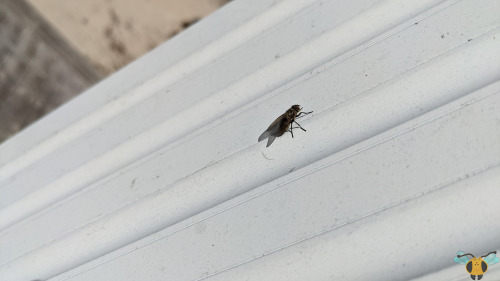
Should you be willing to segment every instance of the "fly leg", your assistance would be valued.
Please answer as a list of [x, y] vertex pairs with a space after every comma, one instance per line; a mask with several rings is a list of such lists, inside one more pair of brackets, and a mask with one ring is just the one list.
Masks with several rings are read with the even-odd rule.
[[312, 113], [313, 111], [309, 112], [301, 112], [294, 118], [299, 118], [303, 117], [308, 114]]
[[291, 124], [290, 122], [290, 127], [289, 131], [291, 132], [292, 138], [294, 137], [293, 134], [293, 126], [292, 128], [293, 121]]
[[294, 120], [293, 121], [292, 123], [294, 123], [298, 125], [298, 128], [302, 129], [305, 133], [307, 131], [305, 129], [301, 127], [301, 125]]

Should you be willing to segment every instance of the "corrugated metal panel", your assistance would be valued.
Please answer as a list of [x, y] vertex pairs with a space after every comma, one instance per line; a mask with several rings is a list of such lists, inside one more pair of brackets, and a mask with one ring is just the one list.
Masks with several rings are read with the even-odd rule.
[[[483, 254], [499, 247], [500, 224], [489, 223], [499, 217], [500, 109], [500, 1], [441, 1], [308, 1], [235, 1], [69, 103], [0, 147], [1, 233], [0, 280], [54, 279], [58, 280], [407, 280], [452, 266], [453, 255], [460, 249]], [[293, 139], [287, 134], [268, 148], [255, 140], [275, 118], [294, 103], [315, 112], [300, 121], [307, 132], [298, 131]], [[453, 281], [455, 272], [441, 275]]]

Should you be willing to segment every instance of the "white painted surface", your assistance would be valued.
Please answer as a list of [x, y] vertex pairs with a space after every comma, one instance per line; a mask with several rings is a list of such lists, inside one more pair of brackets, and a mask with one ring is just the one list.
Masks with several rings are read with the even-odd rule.
[[[359, 0], [353, 1], [261, 1], [250, 9], [244, 0], [233, 3], [100, 84], [0, 147], [0, 193], [5, 194], [0, 201], [0, 280], [329, 280], [408, 280], [452, 266], [454, 253], [460, 249], [478, 253], [500, 248], [500, 224], [489, 223], [499, 218], [500, 106], [500, 1], [393, 1]], [[315, 112], [299, 122], [308, 132], [298, 131], [293, 139], [287, 134], [268, 148], [255, 140], [267, 126], [293, 103]], [[132, 80], [128, 79], [148, 67], [153, 70]], [[444, 279], [453, 280], [453, 273], [443, 272]], [[213, 32], [224, 22], [224, 31]], [[105, 91], [110, 99], [98, 96]]]

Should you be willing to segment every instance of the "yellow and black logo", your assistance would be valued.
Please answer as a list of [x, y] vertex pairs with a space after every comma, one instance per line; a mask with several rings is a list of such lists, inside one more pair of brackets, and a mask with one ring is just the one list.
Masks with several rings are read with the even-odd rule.
[[[478, 280], [482, 280], [483, 274], [488, 270], [488, 265], [492, 265], [498, 263], [500, 260], [496, 255], [496, 251], [491, 252], [487, 254], [477, 258], [473, 255], [469, 253], [466, 254], [462, 251], [457, 251], [457, 255], [454, 259], [455, 262], [459, 264], [465, 264], [466, 269], [469, 274], [474, 281], [477, 275]], [[469, 259], [469, 255], [473, 259]]]

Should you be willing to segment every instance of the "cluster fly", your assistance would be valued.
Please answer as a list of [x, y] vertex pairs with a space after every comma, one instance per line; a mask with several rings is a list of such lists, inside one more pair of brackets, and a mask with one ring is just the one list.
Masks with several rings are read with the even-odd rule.
[[[259, 142], [267, 138], [268, 140], [266, 147], [268, 147], [272, 144], [276, 137], [282, 136], [285, 132], [289, 131], [293, 137], [293, 129], [298, 128], [302, 129], [303, 131], [307, 131], [299, 125], [295, 120], [313, 112], [314, 111], [308, 112], [300, 112], [302, 108], [298, 105], [294, 105], [280, 116], [273, 122], [271, 124], [267, 129], [267, 130], [262, 133], [258, 139]], [[292, 127], [294, 122], [298, 127]]]

